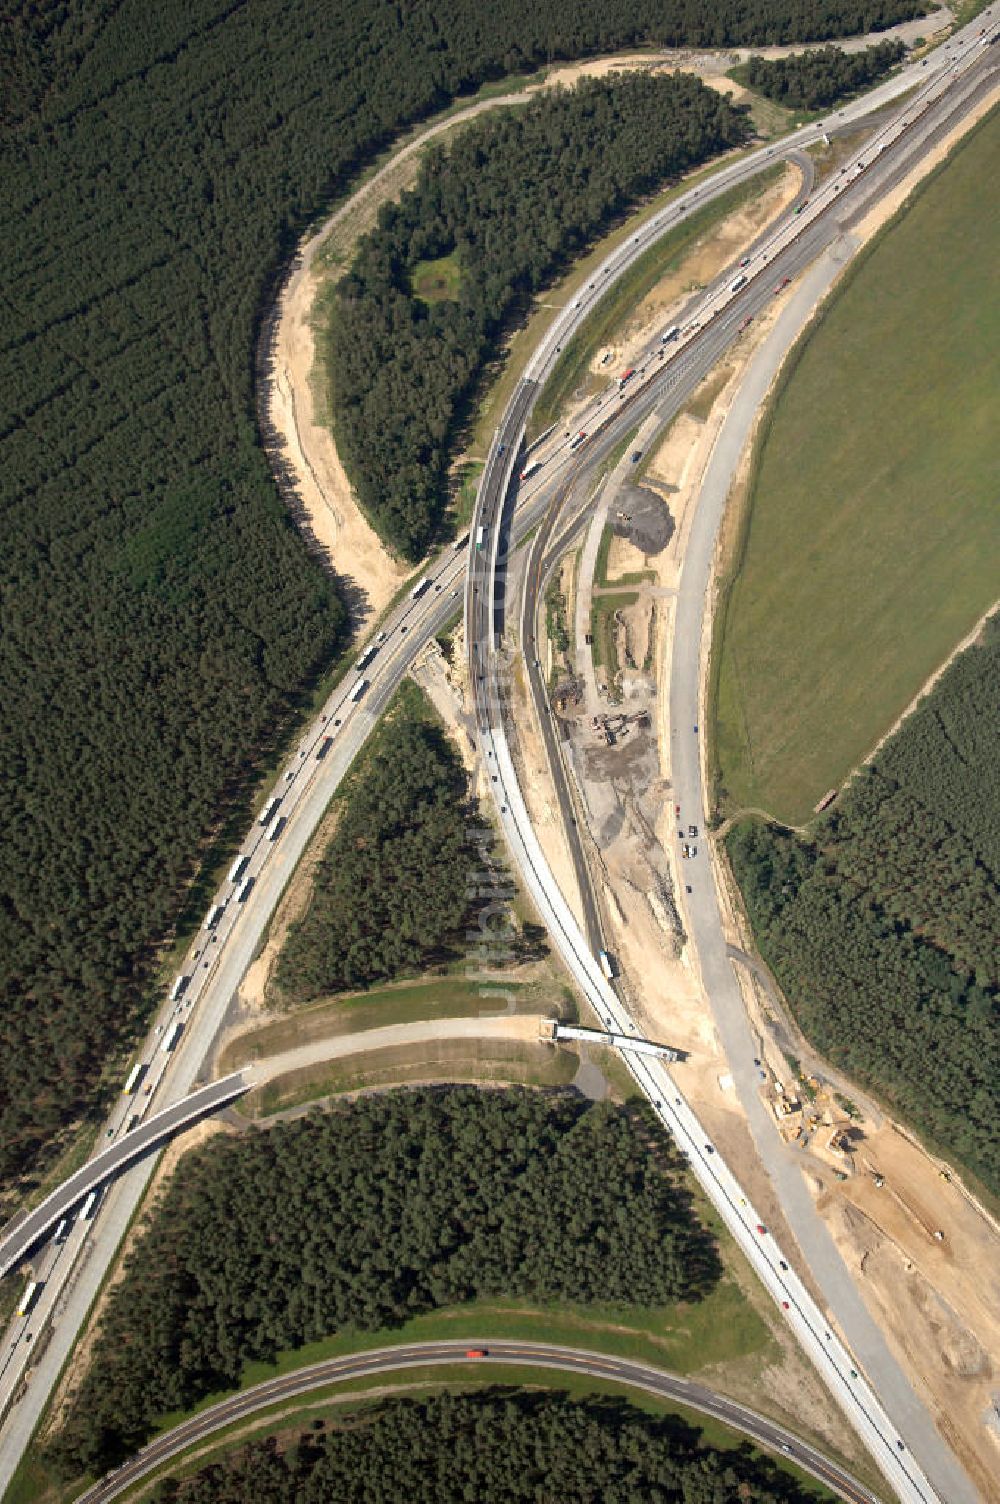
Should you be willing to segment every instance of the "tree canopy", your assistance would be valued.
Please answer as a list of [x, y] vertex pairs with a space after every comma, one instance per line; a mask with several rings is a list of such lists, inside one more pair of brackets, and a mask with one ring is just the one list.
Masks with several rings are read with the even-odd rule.
[[885, 75], [903, 58], [906, 48], [899, 40], [887, 40], [859, 52], [849, 53], [837, 47], [829, 46], [774, 60], [754, 56], [731, 72], [737, 81], [787, 107], [811, 110], [823, 110], [840, 100], [862, 90]]
[[[500, 914], [483, 914], [484, 899], [507, 891], [503, 863], [493, 852], [493, 834], [482, 819], [461, 760], [440, 727], [428, 718], [406, 719], [415, 696], [408, 696], [391, 715], [338, 793], [339, 817], [336, 830], [314, 872], [311, 902], [305, 916], [289, 929], [276, 969], [276, 984], [287, 1001], [302, 1002], [329, 992], [362, 988], [466, 953], [469, 939], [497, 926]], [[505, 934], [529, 953], [532, 942], [508, 924]], [[496, 881], [483, 888], [485, 859]]]
[[1000, 871], [1000, 623], [993, 618], [982, 644], [964, 652], [807, 839], [757, 822], [740, 824], [726, 842], [759, 945], [807, 1035], [831, 1060], [883, 1094], [940, 1148], [965, 1162], [994, 1192], [1000, 1190], [1000, 973], [996, 940]]
[[[720, 95], [689, 74], [657, 75], [634, 73], [582, 81], [573, 91], [554, 90], [521, 109], [471, 123], [450, 147], [429, 151], [414, 189], [381, 210], [377, 228], [362, 240], [331, 312], [328, 340], [334, 417], [339, 450], [370, 518], [387, 542], [413, 560], [425, 553], [445, 506], [456, 439], [498, 341], [537, 294], [610, 220], [647, 192], [750, 134], [748, 122]], [[453, 295], [427, 302], [415, 275], [423, 264], [449, 258], [459, 273]]]
[[399, 130], [487, 80], [540, 63], [654, 41], [751, 42], [832, 35], [916, 12], [914, 0], [668, 0], [509, 0], [485, 7], [479, 0], [323, 0], [184, 0], [41, 0], [6, 8], [0, 35], [0, 164], [5, 200], [0, 458], [3, 491], [0, 612], [0, 791], [5, 857], [0, 885], [0, 1181], [47, 1166], [60, 1126], [99, 1105], [102, 1068], [114, 1047], [124, 1048], [150, 1010], [156, 955], [176, 922], [212, 838], [240, 808], [310, 685], [343, 644], [346, 617], [335, 585], [311, 562], [280, 501], [258, 440], [253, 388], [255, 337], [279, 269], [301, 234]]
[[554, 1499], [564, 1504], [726, 1504], [741, 1498], [760, 1504], [806, 1504], [820, 1495], [745, 1446], [730, 1450], [706, 1444], [700, 1430], [675, 1416], [653, 1416], [620, 1398], [588, 1395], [576, 1400], [559, 1391], [525, 1392], [494, 1388], [480, 1392], [388, 1400], [348, 1414], [324, 1435], [313, 1429], [280, 1448], [275, 1437], [252, 1443], [183, 1479], [166, 1479], [155, 1492], [155, 1504], [313, 1504], [398, 1504], [403, 1498], [415, 1504], [533, 1504]]
[[141, 1445], [156, 1418], [239, 1381], [245, 1364], [341, 1331], [390, 1328], [423, 1311], [488, 1295], [520, 1295], [537, 1301], [655, 1305], [698, 1298], [716, 1283], [720, 1269], [713, 1239], [697, 1219], [682, 1177], [682, 1160], [647, 1108], [588, 1104], [574, 1095], [450, 1088], [385, 1094], [244, 1137], [216, 1139], [185, 1157], [108, 1298], [93, 1361], [52, 1449], [56, 1461], [71, 1473], [103, 1469]]

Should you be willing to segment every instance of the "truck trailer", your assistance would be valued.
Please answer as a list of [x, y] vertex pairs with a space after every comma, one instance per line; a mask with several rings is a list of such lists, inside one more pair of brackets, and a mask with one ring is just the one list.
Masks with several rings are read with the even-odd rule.
[[18, 1304], [17, 1315], [23, 1317], [29, 1314], [37, 1301], [43, 1287], [43, 1282], [37, 1281], [31, 1281], [26, 1288]]
[[146, 1071], [146, 1067], [145, 1063], [141, 1062], [135, 1065], [130, 1072], [123, 1089], [123, 1095], [129, 1096], [134, 1095]]
[[161, 1046], [162, 1052], [166, 1054], [172, 1053], [176, 1046], [183, 1031], [184, 1025], [183, 1021], [178, 1020], [171, 1027], [165, 1037]]
[[259, 825], [266, 826], [273, 817], [277, 810], [281, 802], [281, 796], [273, 796], [267, 803], [262, 811], [258, 821]]

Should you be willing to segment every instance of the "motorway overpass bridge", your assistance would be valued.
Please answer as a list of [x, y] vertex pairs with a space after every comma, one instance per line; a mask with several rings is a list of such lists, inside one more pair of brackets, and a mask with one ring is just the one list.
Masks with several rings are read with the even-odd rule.
[[90, 1192], [98, 1189], [123, 1169], [141, 1157], [159, 1148], [183, 1129], [244, 1093], [251, 1084], [245, 1072], [240, 1071], [212, 1083], [191, 1093], [179, 1102], [154, 1115], [92, 1158], [73, 1175], [60, 1184], [40, 1205], [8, 1226], [0, 1237], [0, 1277], [8, 1273], [65, 1218], [73, 1214]]
[[552, 1041], [574, 1040], [613, 1048], [623, 1052], [649, 1055], [674, 1063], [685, 1058], [685, 1053], [666, 1045], [613, 1030], [608, 1031], [565, 1025], [557, 1022], [552, 1025]]

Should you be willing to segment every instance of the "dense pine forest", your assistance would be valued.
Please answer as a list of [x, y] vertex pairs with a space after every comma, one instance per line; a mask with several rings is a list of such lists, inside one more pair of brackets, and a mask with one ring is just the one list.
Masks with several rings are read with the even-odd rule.
[[311, 905], [302, 920], [291, 927], [277, 965], [277, 986], [286, 1000], [300, 1002], [334, 991], [360, 988], [465, 954], [469, 930], [483, 901], [481, 883], [482, 854], [494, 845], [469, 789], [465, 766], [441, 729], [427, 719], [406, 719], [409, 695], [382, 729], [336, 797], [341, 812], [335, 834], [314, 871]]
[[494, 1388], [480, 1392], [386, 1401], [352, 1413], [321, 1435], [324, 1422], [281, 1448], [274, 1437], [256, 1442], [182, 1480], [164, 1480], [154, 1496], [155, 1504], [313, 1504], [396, 1504], [405, 1499], [414, 1504], [534, 1504], [549, 1500], [565, 1504], [716, 1504], [744, 1498], [758, 1504], [806, 1504], [820, 1496], [746, 1448], [724, 1451], [704, 1443], [700, 1432], [677, 1416], [652, 1416], [622, 1399], [594, 1395], [575, 1400], [558, 1391], [523, 1393]]
[[696, 1217], [679, 1172], [683, 1161], [644, 1106], [589, 1105], [575, 1095], [453, 1088], [385, 1094], [239, 1138], [216, 1139], [185, 1157], [109, 1299], [93, 1363], [53, 1449], [57, 1463], [71, 1473], [104, 1469], [143, 1442], [155, 1418], [237, 1382], [245, 1364], [335, 1333], [392, 1327], [423, 1311], [487, 1296], [513, 1295], [536, 1301], [657, 1305], [707, 1294], [720, 1274], [715, 1244]]
[[[390, 545], [413, 561], [425, 554], [445, 507], [455, 441], [499, 338], [530, 305], [534, 296], [612, 220], [641, 196], [749, 136], [752, 127], [722, 96], [691, 75], [618, 74], [537, 99], [524, 109], [472, 123], [451, 146], [428, 153], [414, 189], [380, 212], [378, 227], [362, 240], [332, 310], [328, 343], [335, 426], [339, 449], [368, 517]], [[420, 292], [419, 270], [447, 257], [451, 274], [448, 295], [427, 300]]]
[[490, 7], [473, 0], [367, 0], [188, 0], [182, 5], [133, 0], [44, 0], [8, 9], [0, 35], [0, 160], [5, 200], [0, 458], [3, 510], [0, 658], [0, 789], [5, 857], [0, 907], [0, 1183], [45, 1165], [61, 1124], [97, 1104], [100, 1067], [148, 1013], [155, 945], [172, 930], [211, 835], [247, 803], [248, 787], [309, 686], [342, 644], [346, 618], [337, 589], [310, 560], [281, 507], [256, 434], [252, 385], [256, 326], [279, 269], [301, 233], [399, 129], [486, 80], [548, 61], [652, 41], [761, 42], [832, 36], [918, 12], [913, 0], [765, 0], [718, 5], [712, 0], [512, 0]]
[[906, 49], [901, 41], [888, 40], [857, 53], [848, 53], [834, 46], [808, 50], [800, 54], [772, 60], [754, 56], [730, 72], [734, 79], [786, 107], [810, 110], [824, 110], [836, 102], [863, 90], [887, 74], [903, 57]]
[[784, 829], [746, 823], [729, 834], [728, 849], [760, 947], [806, 1033], [825, 1055], [883, 1095], [940, 1149], [966, 1163], [993, 1192], [1000, 1192], [1000, 959], [996, 943], [1000, 874], [1000, 623], [993, 619], [983, 644], [963, 653], [807, 841]]

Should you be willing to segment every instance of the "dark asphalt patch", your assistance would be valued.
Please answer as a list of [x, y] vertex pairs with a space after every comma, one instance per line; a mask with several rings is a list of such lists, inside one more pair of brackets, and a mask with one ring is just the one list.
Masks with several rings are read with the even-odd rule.
[[[659, 554], [669, 543], [675, 530], [675, 522], [668, 506], [661, 496], [640, 485], [626, 485], [622, 489], [609, 521], [615, 535], [627, 539], [647, 557]], [[617, 512], [625, 513], [629, 520], [625, 521]]]

